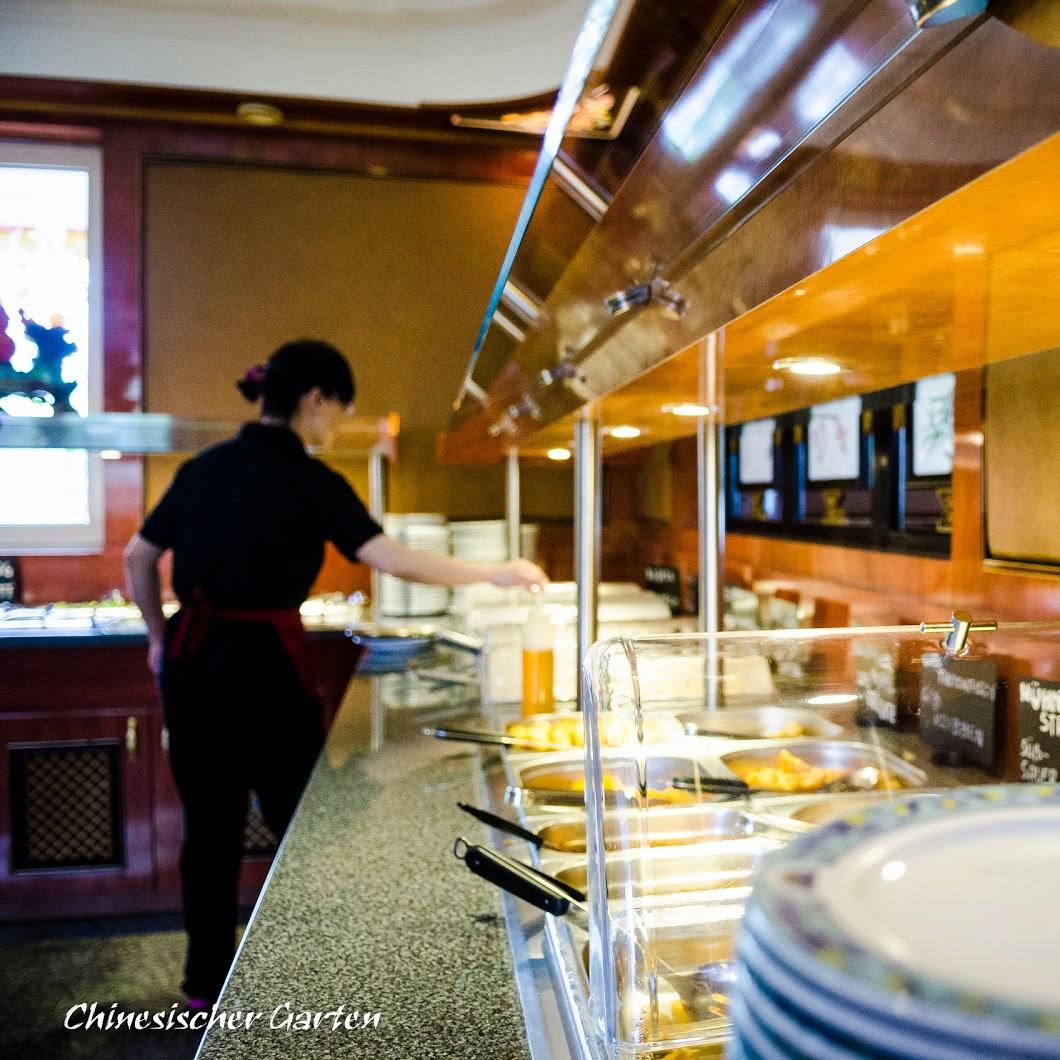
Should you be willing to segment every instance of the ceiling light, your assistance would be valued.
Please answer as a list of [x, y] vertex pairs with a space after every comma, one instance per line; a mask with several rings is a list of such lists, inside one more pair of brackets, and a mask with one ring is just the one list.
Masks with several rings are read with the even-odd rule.
[[842, 365], [837, 362], [818, 357], [790, 357], [779, 359], [774, 361], [772, 366], [775, 371], [786, 371], [796, 375], [815, 377], [823, 377], [839, 374], [844, 370]]
[[641, 429], [630, 425], [622, 425], [613, 427], [608, 430], [608, 434], [612, 437], [620, 439], [634, 439], [640, 437], [642, 432]]
[[113, 449], [104, 449], [99, 451], [100, 458], [106, 460], [116, 460], [121, 459], [122, 455], [120, 451]]
[[560, 462], [571, 460], [571, 452], [568, 448], [560, 447], [548, 449], [546, 455], [550, 460]]
[[278, 125], [283, 121], [284, 116], [282, 111], [277, 107], [266, 103], [254, 101], [240, 103], [236, 108], [236, 115], [243, 121], [252, 125], [266, 127]]
[[688, 417], [706, 416], [712, 412], [711, 407], [707, 405], [689, 402], [665, 405], [662, 409], [663, 412], [679, 416]]

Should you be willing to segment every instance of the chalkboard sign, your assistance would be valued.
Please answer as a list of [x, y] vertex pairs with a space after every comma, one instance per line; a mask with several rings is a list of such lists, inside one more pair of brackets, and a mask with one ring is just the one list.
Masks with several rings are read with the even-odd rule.
[[659, 565], [646, 565], [644, 579], [646, 588], [664, 597], [669, 605], [672, 614], [679, 614], [682, 607], [681, 586], [678, 568], [673, 566]]
[[950, 659], [937, 655], [924, 655], [920, 700], [920, 728], [923, 739], [937, 751], [936, 759], [952, 765], [970, 764], [993, 768], [995, 756], [995, 732], [997, 727], [998, 687], [998, 666], [996, 661]]
[[1060, 778], [1060, 684], [1028, 677], [1019, 679], [1019, 767], [1021, 780], [1042, 783], [1056, 783]]
[[9, 558], [0, 558], [0, 604], [7, 603], [20, 603], [20, 596], [19, 566], [17, 559]]

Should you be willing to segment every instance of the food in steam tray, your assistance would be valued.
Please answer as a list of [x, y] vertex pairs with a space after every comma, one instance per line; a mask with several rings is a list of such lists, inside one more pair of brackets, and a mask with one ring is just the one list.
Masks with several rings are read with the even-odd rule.
[[[585, 792], [585, 775], [571, 775], [567, 773], [539, 773], [526, 782], [527, 787], [540, 790], [557, 791]], [[663, 788], [647, 788], [645, 794], [651, 804], [680, 805], [690, 804], [698, 801], [692, 793], [671, 786]], [[603, 771], [601, 779], [604, 792], [623, 796], [632, 802], [637, 792], [614, 773]]]
[[[780, 750], [773, 765], [764, 765], [732, 763], [730, 767], [749, 787], [784, 793], [812, 793], [850, 773], [851, 769], [832, 769], [813, 765], [785, 748]], [[883, 791], [903, 788], [901, 779], [881, 768], [876, 788]]]
[[[531, 750], [561, 750], [584, 746], [583, 716], [579, 713], [566, 717], [515, 722], [507, 725], [507, 735], [527, 742]], [[602, 747], [619, 748], [637, 742], [634, 718], [625, 715], [605, 716], [600, 717], [599, 728]], [[655, 743], [681, 739], [685, 732], [677, 719], [670, 715], [659, 714], [643, 716], [643, 736], [645, 742]]]

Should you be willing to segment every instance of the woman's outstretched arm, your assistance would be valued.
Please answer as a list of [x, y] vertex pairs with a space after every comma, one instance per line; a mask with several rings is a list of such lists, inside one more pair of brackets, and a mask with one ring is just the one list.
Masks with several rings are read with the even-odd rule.
[[380, 571], [414, 582], [433, 584], [458, 585], [485, 582], [500, 586], [544, 586], [549, 580], [539, 567], [527, 560], [521, 559], [500, 563], [475, 563], [408, 547], [384, 534], [376, 534], [357, 551], [357, 559]]

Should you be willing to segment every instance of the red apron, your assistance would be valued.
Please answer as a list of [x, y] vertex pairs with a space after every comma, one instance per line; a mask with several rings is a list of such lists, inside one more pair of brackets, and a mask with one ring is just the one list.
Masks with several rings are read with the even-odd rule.
[[239, 609], [217, 608], [197, 589], [193, 604], [182, 607], [175, 631], [166, 653], [167, 660], [177, 661], [196, 651], [201, 645], [214, 619], [242, 622], [266, 622], [275, 629], [299, 675], [307, 694], [315, 698], [318, 694], [304, 629], [298, 608], [280, 609]]

